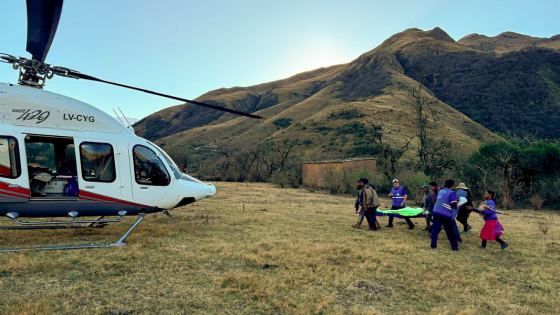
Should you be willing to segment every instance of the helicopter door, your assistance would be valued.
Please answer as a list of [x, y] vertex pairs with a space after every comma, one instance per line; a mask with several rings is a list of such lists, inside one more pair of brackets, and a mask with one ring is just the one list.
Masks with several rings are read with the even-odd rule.
[[79, 146], [80, 161], [81, 165], [80, 169], [81, 173], [80, 196], [94, 198], [101, 198], [106, 197], [120, 199], [122, 194], [121, 183], [120, 177], [118, 173], [119, 167], [118, 152], [115, 151], [117, 147], [114, 142], [106, 140], [96, 140], [94, 141], [83, 140]]
[[131, 157], [133, 167], [131, 168], [132, 174], [133, 199], [138, 202], [152, 204], [159, 201], [163, 201], [169, 196], [172, 191], [171, 178], [162, 160], [155, 151], [148, 147], [143, 145], [137, 145], [131, 144], [131, 148], [132, 153]]
[[24, 187], [29, 187], [29, 183], [23, 175], [21, 165], [20, 152], [24, 151], [23, 142], [22, 140], [10, 135], [0, 135], [0, 203], [25, 202], [29, 201], [29, 190]]

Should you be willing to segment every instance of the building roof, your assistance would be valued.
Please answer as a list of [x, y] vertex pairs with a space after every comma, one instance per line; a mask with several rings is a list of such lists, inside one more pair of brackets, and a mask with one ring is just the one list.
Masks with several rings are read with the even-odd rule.
[[370, 160], [376, 160], [376, 158], [372, 157], [364, 157], [360, 158], [352, 158], [342, 159], [330, 160], [316, 161], [312, 161], [302, 162], [302, 164], [310, 164], [329, 163], [340, 163], [357, 161]]

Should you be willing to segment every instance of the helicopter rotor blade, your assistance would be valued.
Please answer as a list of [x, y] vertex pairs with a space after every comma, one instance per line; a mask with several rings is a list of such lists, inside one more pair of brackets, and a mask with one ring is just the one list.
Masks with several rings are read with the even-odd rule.
[[264, 117], [231, 109], [224, 107], [219, 106], [186, 99], [140, 88], [104, 80], [88, 75], [79, 72], [71, 69], [59, 67], [53, 67], [53, 73], [61, 76], [78, 79], [82, 79], [92, 81], [104, 83], [138, 91], [183, 102], [191, 104], [210, 108], [234, 114], [247, 117], [259, 119], [266, 119]]
[[27, 21], [28, 25], [27, 34], [27, 43], [26, 50], [33, 56], [33, 60], [37, 60], [42, 64], [45, 60], [55, 36], [62, 10], [63, 0], [27, 0]]

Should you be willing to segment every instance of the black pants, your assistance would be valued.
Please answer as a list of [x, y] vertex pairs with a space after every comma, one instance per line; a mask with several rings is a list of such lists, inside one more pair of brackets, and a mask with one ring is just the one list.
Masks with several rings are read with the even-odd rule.
[[469, 226], [468, 224], [468, 220], [469, 216], [472, 211], [471, 210], [467, 210], [467, 205], [465, 204], [460, 207], [457, 217], [457, 221], [458, 221], [463, 225], [464, 229], [465, 233], [466, 232]]
[[379, 229], [378, 228], [378, 223], [376, 217], [376, 215], [377, 207], [371, 207], [373, 208], [368, 208], [365, 213], [365, 216], [366, 218], [370, 229], [375, 230]]
[[441, 230], [442, 224], [444, 228], [451, 246], [452, 250], [458, 250], [458, 242], [455, 233], [454, 234], [453, 219], [451, 218], [445, 217], [438, 214], [434, 212], [433, 219], [432, 231], [431, 242], [431, 248], [437, 248], [438, 237]]
[[430, 214], [426, 215], [426, 219], [427, 229], [430, 230], [431, 230], [431, 222], [433, 221], [432, 216], [433, 216], [433, 212], [429, 212], [429, 213]]
[[[411, 220], [410, 218], [404, 218], [404, 219], [409, 226], [409, 227], [413, 227], [414, 225]], [[388, 225], [391, 226], [393, 225], [394, 217], [390, 216], [388, 221]], [[391, 210], [397, 210], [405, 208], [403, 207], [397, 206], [393, 205], [391, 208]]]
[[[501, 240], [497, 235], [495, 238], [496, 242], [497, 242], [501, 245], [505, 243], [503, 240]], [[488, 241], [483, 239], [482, 242], [481, 246], [484, 248], [486, 248], [487, 242]]]

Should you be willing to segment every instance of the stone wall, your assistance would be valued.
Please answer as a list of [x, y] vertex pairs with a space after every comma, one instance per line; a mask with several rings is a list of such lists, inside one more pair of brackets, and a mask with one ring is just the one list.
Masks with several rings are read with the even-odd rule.
[[332, 171], [341, 171], [345, 174], [360, 169], [366, 169], [370, 171], [376, 171], [376, 162], [375, 158], [363, 158], [361, 159], [335, 160], [331, 161], [307, 162], [302, 163], [302, 180], [304, 185], [315, 187], [323, 187], [323, 177], [328, 173]]

